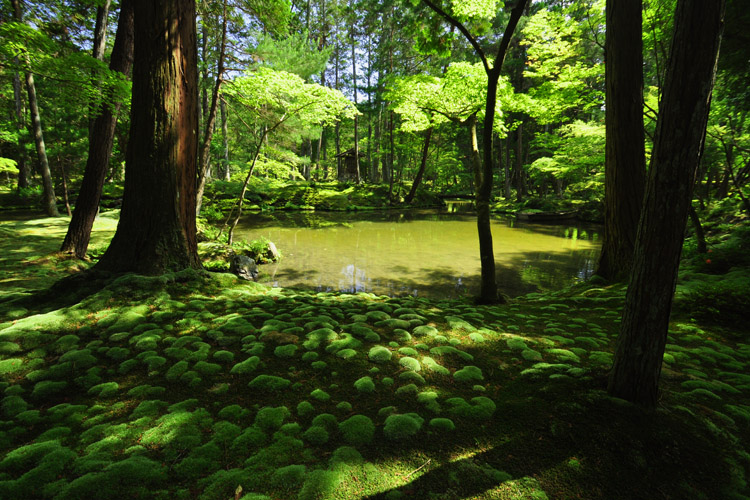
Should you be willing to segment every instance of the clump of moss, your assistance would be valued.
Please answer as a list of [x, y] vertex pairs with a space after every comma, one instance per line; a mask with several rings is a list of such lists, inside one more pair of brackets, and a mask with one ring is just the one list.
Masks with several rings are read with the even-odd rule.
[[257, 356], [252, 356], [245, 360], [234, 365], [230, 371], [231, 374], [238, 375], [246, 374], [256, 370], [260, 362], [260, 358]]
[[259, 429], [266, 431], [271, 431], [279, 429], [282, 425], [285, 419], [291, 415], [291, 414], [286, 406], [281, 406], [277, 407], [265, 407], [260, 409], [256, 415], [254, 423]]
[[226, 364], [231, 363], [234, 359], [234, 353], [230, 351], [224, 350], [217, 350], [213, 355], [213, 359], [218, 362]]
[[276, 391], [287, 388], [291, 385], [291, 381], [282, 377], [263, 374], [256, 377], [248, 384], [248, 388], [269, 392]]
[[351, 403], [344, 401], [340, 402], [336, 405], [337, 409], [343, 413], [347, 413], [352, 411], [352, 407]]
[[385, 423], [383, 430], [384, 434], [388, 439], [395, 440], [403, 440], [415, 436], [419, 431], [424, 421], [418, 414], [412, 413], [407, 414], [392, 414], [387, 417]]
[[425, 380], [419, 373], [412, 371], [406, 371], [399, 374], [399, 380], [413, 383], [423, 385], [427, 382]]
[[417, 359], [406, 356], [399, 358], [399, 364], [404, 367], [415, 372], [421, 371], [421, 365]]
[[288, 344], [279, 346], [274, 349], [274, 356], [284, 359], [292, 358], [295, 354], [298, 348], [295, 344]]
[[329, 434], [327, 430], [322, 426], [317, 425], [313, 425], [305, 431], [302, 436], [304, 440], [314, 445], [321, 445], [327, 443], [329, 439]]
[[314, 412], [314, 407], [310, 402], [302, 400], [296, 407], [298, 416], [304, 417]]
[[485, 420], [491, 417], [494, 413], [496, 409], [495, 403], [489, 398], [482, 396], [478, 396], [471, 399], [469, 404], [462, 398], [458, 397], [449, 399], [445, 401], [450, 407], [448, 411], [452, 414], [457, 416], [474, 420]]
[[362, 415], [355, 415], [339, 423], [339, 430], [344, 440], [348, 443], [354, 446], [359, 446], [371, 443], [375, 432], [375, 425], [369, 417]]
[[331, 400], [330, 399], [330, 395], [326, 392], [320, 389], [314, 389], [310, 394], [311, 397], [319, 401], [323, 401], [323, 402]]
[[477, 367], [472, 365], [468, 365], [462, 369], [455, 372], [453, 376], [456, 381], [463, 382], [471, 383], [471, 382], [484, 380], [484, 378], [481, 369]]
[[445, 418], [434, 418], [429, 421], [429, 426], [433, 429], [440, 432], [447, 432], [455, 430], [455, 424], [451, 419]]
[[270, 482], [273, 487], [286, 490], [292, 490], [298, 488], [303, 482], [306, 471], [306, 467], [303, 465], [299, 465], [293, 464], [277, 469], [271, 476]]
[[390, 350], [385, 347], [381, 346], [374, 346], [369, 350], [368, 357], [371, 361], [378, 363], [384, 363], [390, 361], [392, 354]]
[[449, 375], [450, 371], [446, 368], [438, 363], [431, 357], [426, 356], [422, 358], [422, 362], [426, 367], [430, 371], [442, 375]]
[[450, 355], [454, 355], [459, 357], [467, 361], [473, 361], [473, 356], [466, 352], [460, 350], [452, 346], [436, 346], [438, 347], [431, 348], [430, 351], [433, 355], [441, 356]]
[[412, 332], [414, 336], [433, 336], [438, 334], [438, 330], [435, 327], [427, 325], [421, 325], [414, 328]]
[[45, 381], [36, 382], [32, 391], [31, 396], [34, 399], [41, 400], [45, 400], [64, 391], [68, 387], [68, 383], [64, 381]]
[[312, 420], [311, 424], [314, 426], [319, 426], [323, 427], [330, 432], [332, 432], [337, 429], [338, 423], [336, 418], [333, 414], [327, 413], [323, 413], [318, 415]]
[[364, 376], [354, 382], [354, 386], [357, 391], [361, 393], [372, 393], [375, 389], [375, 385], [371, 377], [368, 376]]

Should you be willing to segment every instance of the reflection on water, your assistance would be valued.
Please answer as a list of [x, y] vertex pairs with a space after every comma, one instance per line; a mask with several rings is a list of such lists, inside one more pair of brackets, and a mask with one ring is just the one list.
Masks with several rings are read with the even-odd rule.
[[[277, 286], [304, 288], [320, 291], [369, 292], [393, 296], [406, 295], [455, 298], [479, 293], [480, 265], [476, 220], [473, 216], [414, 210], [404, 211], [341, 213], [302, 212], [292, 213], [283, 212], [252, 214], [244, 217], [237, 229], [237, 236], [249, 240], [263, 236], [274, 242], [284, 256], [281, 262], [261, 267], [261, 281]], [[511, 296], [541, 290], [559, 289], [577, 280], [589, 278], [594, 270], [599, 248], [597, 228], [589, 226], [522, 224], [512, 219], [494, 218], [492, 224], [498, 283], [501, 290]]]

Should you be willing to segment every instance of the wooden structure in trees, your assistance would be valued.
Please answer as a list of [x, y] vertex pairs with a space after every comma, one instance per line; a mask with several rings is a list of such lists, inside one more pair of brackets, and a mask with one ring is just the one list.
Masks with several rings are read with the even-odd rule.
[[[357, 167], [355, 157], [355, 150], [353, 147], [336, 155], [337, 163], [338, 181], [357, 181]], [[362, 160], [366, 155], [361, 151], [359, 152], [360, 164], [360, 169]]]

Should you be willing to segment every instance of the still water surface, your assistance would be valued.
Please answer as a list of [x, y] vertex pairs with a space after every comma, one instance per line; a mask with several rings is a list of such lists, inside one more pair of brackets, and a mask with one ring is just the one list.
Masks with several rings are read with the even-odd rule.
[[[276, 286], [311, 289], [316, 291], [369, 292], [393, 296], [411, 295], [438, 298], [455, 298], [479, 293], [480, 263], [475, 216], [411, 210], [403, 211], [342, 213], [296, 212], [255, 213], [244, 216], [237, 228], [237, 237], [249, 240], [264, 237], [274, 242], [284, 257], [279, 263], [262, 266], [259, 281]], [[492, 228], [498, 283], [502, 293], [514, 296], [534, 291], [559, 289], [593, 274], [600, 244], [596, 228], [591, 226], [522, 224], [511, 218], [493, 218]]]

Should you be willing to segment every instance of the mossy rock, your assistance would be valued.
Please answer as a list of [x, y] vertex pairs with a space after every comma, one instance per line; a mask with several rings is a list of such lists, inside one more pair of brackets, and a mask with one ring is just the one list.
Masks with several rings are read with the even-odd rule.
[[406, 371], [399, 374], [399, 380], [402, 381], [419, 384], [420, 385], [424, 385], [426, 382], [424, 378], [419, 373], [409, 370], [411, 371]]
[[225, 350], [218, 350], [212, 356], [214, 360], [220, 363], [228, 364], [233, 362], [235, 356], [233, 352]]
[[24, 370], [24, 366], [25, 361], [21, 358], [8, 358], [10, 359], [0, 360], [0, 375], [11, 375]]
[[306, 466], [294, 464], [276, 469], [271, 476], [270, 481], [271, 486], [275, 488], [287, 490], [296, 490], [303, 483], [306, 471]]
[[45, 381], [36, 382], [32, 391], [31, 396], [32, 399], [41, 400], [45, 400], [61, 393], [67, 389], [68, 383], [64, 381]]
[[418, 392], [418, 388], [416, 384], [411, 383], [404, 386], [398, 388], [394, 394], [398, 397], [408, 397], [415, 396]]
[[527, 345], [525, 341], [519, 338], [507, 338], [506, 343], [507, 347], [512, 350], [518, 350], [523, 351], [521, 350], [527, 349]]
[[525, 360], [530, 361], [541, 361], [543, 358], [542, 354], [532, 349], [526, 348], [521, 351], [521, 355]]
[[428, 371], [442, 375], [449, 375], [450, 371], [446, 368], [438, 363], [431, 357], [426, 356], [422, 358], [422, 364], [426, 367]]
[[316, 416], [310, 423], [314, 426], [320, 426], [324, 428], [330, 432], [334, 432], [338, 427], [338, 422], [334, 414], [327, 413], [323, 413]]

